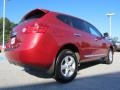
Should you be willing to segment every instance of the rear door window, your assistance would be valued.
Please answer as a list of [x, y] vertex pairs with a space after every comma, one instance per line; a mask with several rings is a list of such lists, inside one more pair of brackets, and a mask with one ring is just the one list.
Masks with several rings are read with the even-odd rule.
[[80, 30], [90, 33], [88, 29], [83, 20], [78, 19], [71, 16], [65, 15], [60, 14], [60, 15], [57, 16], [58, 19], [63, 22], [67, 24], [72, 27], [77, 29]]
[[83, 20], [78, 19], [73, 17], [69, 17], [70, 19], [71, 24], [72, 22], [71, 26], [79, 30], [81, 30], [89, 33], [89, 32]]
[[63, 22], [69, 25], [70, 25], [69, 22], [68, 16], [60, 14], [60, 15], [57, 16], [58, 19]]
[[71, 17], [70, 19], [74, 28], [76, 28], [80, 30], [83, 30], [84, 29], [84, 25], [83, 22], [75, 18], [73, 18]]

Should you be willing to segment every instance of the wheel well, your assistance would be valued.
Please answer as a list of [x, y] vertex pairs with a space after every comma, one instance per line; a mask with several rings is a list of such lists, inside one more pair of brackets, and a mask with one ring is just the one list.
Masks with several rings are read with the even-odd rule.
[[64, 45], [64, 46], [60, 48], [59, 52], [60, 52], [65, 49], [68, 49], [74, 52], [79, 52], [78, 48], [74, 45], [72, 44], [66, 44], [68, 45]]
[[55, 70], [56, 62], [58, 56], [61, 51], [65, 49], [68, 49], [74, 52], [76, 56], [78, 64], [79, 66], [80, 62], [80, 57], [78, 48], [73, 44], [67, 44], [63, 46], [59, 49], [59, 50], [52, 65], [48, 71], [49, 74], [55, 74]]
[[73, 44], [67, 44], [63, 46], [62, 46], [57, 54], [56, 59], [57, 57], [62, 50], [67, 49], [68, 49], [74, 52], [77, 58], [78, 64], [80, 61], [80, 57], [78, 48]]

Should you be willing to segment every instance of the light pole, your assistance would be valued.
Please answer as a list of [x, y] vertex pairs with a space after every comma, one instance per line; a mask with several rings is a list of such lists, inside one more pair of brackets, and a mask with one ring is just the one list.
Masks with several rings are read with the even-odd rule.
[[116, 14], [114, 13], [107, 13], [106, 16], [108, 16], [109, 20], [109, 32], [110, 38], [112, 36], [111, 31], [112, 33], [112, 16]]
[[6, 9], [6, 0], [3, 0], [3, 34], [2, 47], [2, 52], [4, 52], [5, 44], [5, 21]]

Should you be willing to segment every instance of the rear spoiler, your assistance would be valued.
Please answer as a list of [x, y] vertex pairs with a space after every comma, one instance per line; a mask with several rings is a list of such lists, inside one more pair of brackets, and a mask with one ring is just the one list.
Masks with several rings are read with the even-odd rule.
[[38, 11], [41, 11], [45, 13], [45, 14], [49, 12], [48, 10], [42, 9], [35, 9], [31, 11], [24, 16], [20, 22], [24, 20], [28, 15]]

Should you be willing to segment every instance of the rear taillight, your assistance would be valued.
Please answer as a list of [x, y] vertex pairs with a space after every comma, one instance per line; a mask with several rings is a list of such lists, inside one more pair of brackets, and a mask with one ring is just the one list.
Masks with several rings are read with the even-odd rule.
[[33, 33], [31, 32], [35, 33], [33, 32], [40, 33], [44, 33], [48, 30], [49, 26], [46, 24], [40, 24], [36, 23], [32, 25], [30, 25], [22, 29], [22, 32], [25, 33]]

